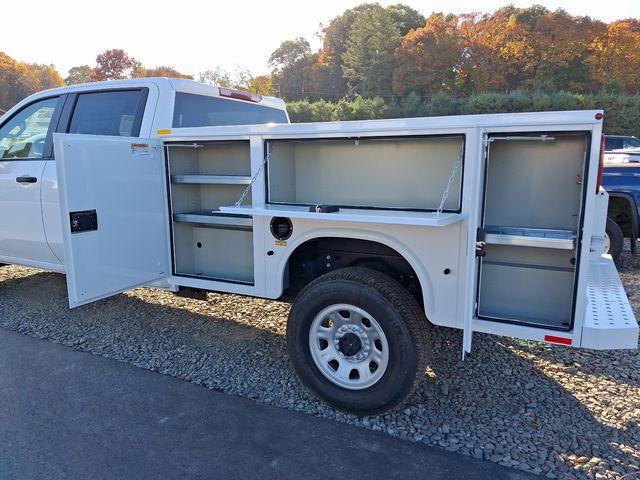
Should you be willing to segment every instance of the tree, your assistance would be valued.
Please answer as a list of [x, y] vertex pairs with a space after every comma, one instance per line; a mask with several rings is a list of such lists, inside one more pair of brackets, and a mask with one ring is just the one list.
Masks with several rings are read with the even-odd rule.
[[132, 75], [133, 78], [154, 77], [181, 78], [188, 79], [193, 79], [193, 76], [180, 73], [175, 68], [168, 66], [155, 66], [157, 67], [149, 68], [141, 67], [135, 70]]
[[267, 75], [260, 75], [251, 78], [247, 86], [247, 91], [252, 93], [256, 93], [262, 95], [271, 96], [275, 94], [271, 76]]
[[272, 73], [272, 82], [277, 95], [289, 100], [294, 100], [308, 98], [314, 98], [313, 65], [316, 60], [316, 56], [311, 53], [309, 42], [301, 36], [294, 40], [289, 40], [282, 42], [278, 48], [274, 50], [269, 59], [269, 63], [274, 69]]
[[92, 81], [114, 80], [121, 79], [130, 78], [136, 70], [141, 68], [141, 64], [135, 59], [129, 56], [124, 50], [118, 49], [111, 49], [99, 54], [96, 58], [97, 65], [94, 69], [91, 78]]
[[332, 19], [327, 26], [322, 29], [323, 48], [318, 53], [316, 62], [312, 67], [312, 72], [314, 91], [317, 95], [327, 100], [336, 101], [347, 95], [349, 91], [347, 81], [343, 75], [343, 55], [347, 47], [347, 40], [353, 24], [358, 16], [374, 8], [381, 8], [375, 4], [362, 4], [351, 9], [346, 10], [343, 14]]
[[424, 26], [425, 22], [425, 17], [416, 10], [406, 5], [400, 4], [387, 6], [387, 10], [391, 16], [391, 17], [398, 28], [400, 35], [404, 36], [412, 30]]
[[400, 46], [396, 52], [397, 66], [394, 72], [394, 93], [402, 95], [412, 92], [418, 93], [426, 98], [430, 98], [439, 91], [457, 94], [464, 83], [463, 67], [462, 69], [464, 45], [458, 30], [459, 17], [451, 14], [447, 15], [438, 13], [432, 15], [427, 19], [424, 27], [413, 30], [404, 37]]
[[527, 79], [532, 77], [530, 61], [535, 55], [534, 48], [528, 31], [530, 23], [534, 20], [535, 16], [544, 14], [547, 10], [542, 7], [531, 7], [531, 9], [519, 9], [512, 6], [508, 6], [497, 10], [491, 15], [483, 15], [479, 21], [471, 21], [467, 22], [465, 31], [466, 45], [469, 49], [469, 56], [471, 65], [478, 68], [472, 73], [472, 82], [476, 91], [511, 91], [522, 87]]
[[247, 90], [253, 77], [249, 71], [243, 68], [237, 67], [231, 72], [227, 71], [220, 67], [214, 67], [216, 68], [204, 71], [198, 74], [198, 80], [199, 82], [222, 87]]
[[353, 24], [348, 37], [346, 50], [342, 56], [344, 77], [348, 80], [352, 92], [366, 96], [390, 96], [392, 84], [392, 73], [394, 65], [394, 52], [400, 44], [402, 37], [389, 11], [378, 6], [365, 13], [359, 15]]
[[332, 19], [321, 31], [323, 45], [318, 53], [310, 73], [313, 80], [313, 89], [315, 96], [334, 101], [353, 93], [344, 74], [344, 55], [347, 49], [347, 44], [354, 24], [359, 17], [369, 15], [374, 11], [386, 11], [398, 29], [399, 35], [404, 36], [412, 29], [423, 26], [425, 19], [419, 12], [403, 4], [397, 4], [384, 8], [377, 4], [365, 3], [345, 11], [339, 16]]
[[65, 80], [67, 85], [72, 85], [76, 84], [87, 83], [91, 81], [91, 77], [93, 73], [93, 69], [88, 65], [84, 65], [80, 66], [72, 67], [69, 71], [68, 75]]
[[308, 41], [302, 37], [299, 37], [294, 40], [287, 40], [281, 43], [279, 47], [272, 52], [268, 61], [269, 65], [277, 69], [284, 69], [292, 67], [301, 60], [304, 60], [307, 56], [311, 54], [310, 45]]
[[49, 65], [33, 64], [28, 64], [17, 61], [0, 51], [0, 109], [6, 111], [27, 96], [38, 91], [64, 85], [63, 80], [54, 68]]
[[216, 67], [213, 69], [209, 69], [199, 73], [198, 76], [198, 81], [202, 83], [224, 87], [231, 87], [232, 82], [230, 73], [226, 71], [220, 67]]
[[606, 24], [593, 20], [588, 17], [575, 17], [560, 9], [553, 12], [548, 12], [538, 17], [529, 34], [533, 45], [534, 56], [530, 60], [529, 70], [532, 76], [531, 80], [525, 83], [524, 87], [542, 88], [552, 92], [563, 90], [582, 92], [590, 88], [592, 84], [592, 73], [587, 60], [592, 53], [591, 45], [593, 38], [606, 30]]
[[592, 53], [588, 60], [593, 71], [594, 81], [594, 87], [607, 87], [615, 84], [624, 86], [626, 91], [635, 93], [640, 92], [640, 51], [640, 19], [627, 19], [610, 23], [605, 30], [596, 35], [592, 43]]
[[26, 64], [28, 74], [29, 88], [30, 92], [35, 92], [60, 86], [65, 84], [63, 79], [55, 69], [53, 65], [35, 64]]
[[27, 76], [27, 69], [25, 65], [18, 62], [2, 52], [0, 52], [0, 109], [7, 110], [20, 100], [29, 94], [29, 90], [25, 84], [25, 80]]

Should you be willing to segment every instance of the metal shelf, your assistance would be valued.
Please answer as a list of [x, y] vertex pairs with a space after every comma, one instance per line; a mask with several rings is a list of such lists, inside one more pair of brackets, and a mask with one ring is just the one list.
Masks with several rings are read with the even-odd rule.
[[193, 212], [174, 214], [173, 217], [174, 221], [178, 222], [200, 224], [223, 227], [231, 227], [248, 229], [252, 228], [253, 221], [251, 217], [246, 215], [233, 214], [223, 213], [215, 211], [199, 211], [197, 212]]
[[177, 174], [175, 175], [171, 175], [171, 182], [177, 184], [207, 184], [230, 185], [247, 185], [251, 183], [251, 176], [223, 175], [190, 174]]
[[573, 231], [566, 230], [543, 229], [501, 226], [485, 226], [485, 242], [489, 244], [532, 247], [567, 250], [571, 250], [575, 249], [576, 235]]
[[421, 212], [394, 210], [355, 209], [340, 208], [338, 212], [330, 213], [319, 213], [309, 212], [309, 206], [289, 205], [267, 205], [263, 207], [239, 206], [221, 206], [220, 211], [231, 214], [243, 214], [255, 216], [278, 217], [283, 217], [329, 221], [409, 225], [436, 227], [442, 227], [461, 221], [465, 218], [463, 214], [449, 213]]

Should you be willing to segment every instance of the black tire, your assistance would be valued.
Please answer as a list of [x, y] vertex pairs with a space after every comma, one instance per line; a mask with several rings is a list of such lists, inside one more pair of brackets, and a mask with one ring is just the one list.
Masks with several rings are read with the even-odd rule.
[[[408, 399], [424, 374], [428, 359], [429, 323], [413, 297], [398, 282], [377, 271], [359, 267], [350, 267], [330, 272], [313, 281], [300, 292], [294, 303], [289, 316], [287, 328], [287, 340], [289, 353], [294, 367], [301, 380], [309, 389], [326, 402], [341, 410], [360, 415], [378, 414], [399, 405]], [[316, 365], [310, 351], [310, 331], [313, 321], [322, 310], [329, 306], [344, 303], [360, 308], [371, 314], [382, 329], [388, 343], [388, 364], [380, 379], [369, 387], [358, 390], [351, 390], [340, 386], [328, 379]]]
[[624, 242], [624, 238], [623, 233], [621, 229], [617, 223], [611, 218], [607, 216], [606, 229], [606, 234], [609, 239], [609, 248], [608, 252], [612, 257], [615, 262], [619, 265], [621, 261], [621, 255], [623, 250]]

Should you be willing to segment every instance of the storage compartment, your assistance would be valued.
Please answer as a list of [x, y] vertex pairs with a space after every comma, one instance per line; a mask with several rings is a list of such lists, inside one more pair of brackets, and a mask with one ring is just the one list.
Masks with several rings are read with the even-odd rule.
[[490, 142], [487, 170], [484, 224], [488, 226], [503, 226], [576, 231], [581, 210], [581, 202], [587, 144], [585, 134], [556, 134], [545, 137], [534, 137], [530, 140], [504, 140], [497, 138]]
[[[252, 219], [249, 215], [227, 214], [219, 211], [220, 206], [235, 204], [252, 180], [249, 141], [235, 141], [168, 145], [167, 151], [173, 231], [174, 274], [244, 283], [253, 283], [253, 246]], [[245, 198], [244, 203], [251, 204], [251, 193]]]
[[432, 137], [425, 137], [295, 140], [269, 141], [267, 145], [270, 152], [268, 168], [268, 202], [275, 203], [311, 205], [316, 204], [327, 204], [343, 206], [435, 210], [439, 207], [443, 194], [459, 158], [460, 162], [452, 180], [448, 196], [444, 206], [444, 211], [459, 211], [461, 204], [462, 159], [464, 138], [460, 136]]
[[253, 282], [253, 242], [251, 230], [220, 228], [212, 228], [208, 225], [174, 222], [174, 247], [175, 269], [176, 274], [212, 279], [251, 283]]
[[486, 168], [483, 237], [486, 243], [485, 254], [481, 261], [478, 294], [478, 316], [482, 318], [569, 330], [572, 326], [572, 321], [579, 239], [578, 235], [581, 218], [588, 136], [584, 134], [549, 133], [527, 137], [515, 135], [490, 137]]
[[[203, 184], [199, 185], [195, 184], [172, 184], [171, 188], [172, 206], [172, 210], [174, 214], [181, 213], [203, 211], [217, 211], [221, 205], [233, 205], [240, 197], [246, 187], [242, 185], [228, 185], [224, 184], [218, 185]], [[250, 192], [243, 203], [249, 203], [252, 201]]]
[[182, 144], [174, 144], [167, 147], [167, 154], [171, 175], [184, 174], [195, 174], [229, 176], [251, 176], [251, 171], [249, 141], [231, 141], [229, 142], [202, 143]]
[[573, 251], [545, 249], [533, 247], [516, 247], [500, 245], [487, 245], [486, 254], [482, 262], [478, 311], [480, 316], [487, 318], [516, 321], [536, 325], [568, 329], [571, 323], [575, 269], [572, 263]]

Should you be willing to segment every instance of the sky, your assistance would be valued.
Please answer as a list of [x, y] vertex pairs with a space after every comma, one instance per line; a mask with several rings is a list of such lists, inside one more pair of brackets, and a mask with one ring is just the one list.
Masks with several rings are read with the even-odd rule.
[[[84, 0], [30, 1], [28, 12], [21, 1], [3, 1], [1, 13], [3, 20], [0, 30], [0, 50], [17, 60], [32, 63], [53, 64], [64, 77], [72, 66], [87, 64], [94, 66], [96, 54], [111, 48], [121, 48], [148, 67], [163, 65], [173, 66], [183, 73], [195, 75], [199, 72], [217, 67], [227, 70], [247, 69], [256, 74], [268, 73], [267, 58], [282, 41], [302, 36], [309, 40], [314, 50], [320, 46], [319, 32], [331, 19], [363, 1], [337, 0], [304, 1], [284, 0], [229, 2], [186, 0], [180, 2], [136, 0], [110, 0], [106, 2], [95, 2]], [[586, 15], [606, 21], [631, 17], [640, 18], [640, 0], [566, 0], [562, 1], [435, 0], [422, 1], [406, 0], [402, 2], [416, 9], [426, 16], [434, 12], [464, 13], [474, 11], [488, 12], [510, 3], [520, 7], [541, 4], [552, 10], [562, 7], [573, 15]], [[401, 2], [393, 0], [377, 2], [386, 5]]]

